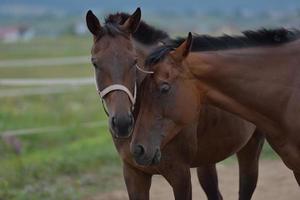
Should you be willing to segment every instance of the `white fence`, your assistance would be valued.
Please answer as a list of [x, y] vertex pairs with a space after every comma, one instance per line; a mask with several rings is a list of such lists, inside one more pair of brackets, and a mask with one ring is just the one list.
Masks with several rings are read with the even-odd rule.
[[[6, 78], [4, 79], [0, 79], [0, 86], [42, 86], [40, 87], [28, 88], [24, 88], [4, 89], [0, 90], [0, 97], [7, 97], [29, 95], [43, 95], [57, 93], [62, 93], [76, 90], [78, 86], [89, 85], [94, 84], [94, 78], [43, 78], [45, 79], [37, 78], [30, 78], [26, 79], [22, 78]], [[0, 68], [9, 67], [37, 67], [61, 65], [82, 64], [90, 63], [90, 56], [78, 56], [76, 57], [54, 58], [33, 59], [17, 60], [0, 61]], [[14, 136], [23, 135], [42, 134], [52, 132], [57, 132], [67, 130], [72, 127], [58, 126], [51, 126], [49, 127], [44, 127], [23, 129], [13, 130], [7, 130], [0, 133], [0, 136]], [[103, 127], [107, 126], [107, 120], [103, 120], [103, 121], [83, 123], [78, 126], [87, 128], [98, 127]]]

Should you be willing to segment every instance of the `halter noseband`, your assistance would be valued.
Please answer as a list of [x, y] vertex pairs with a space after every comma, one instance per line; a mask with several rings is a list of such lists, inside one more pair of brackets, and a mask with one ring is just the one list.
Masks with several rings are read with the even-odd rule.
[[135, 83], [133, 96], [129, 89], [125, 86], [121, 84], [114, 84], [107, 87], [100, 91], [101, 90], [98, 90], [98, 94], [99, 94], [102, 100], [102, 103], [105, 111], [108, 116], [109, 116], [109, 113], [107, 108], [104, 104], [104, 97], [108, 94], [114, 91], [122, 91], [126, 93], [127, 94], [132, 105], [132, 108], [130, 109], [134, 110], [134, 106], [136, 101], [137, 87], [136, 81]]
[[[97, 82], [96, 85], [97, 91], [101, 98], [104, 109], [104, 110], [109, 117], [109, 113], [107, 107], [105, 106], [104, 97], [108, 94], [114, 91], [122, 91], [126, 93], [127, 94], [132, 105], [131, 109], [134, 110], [135, 102], [136, 104], [137, 88], [137, 82], [135, 81], [134, 89], [134, 93], [132, 94], [129, 89], [125, 86], [121, 84], [113, 84], [109, 86], [108, 86], [102, 90], [99, 90], [97, 86]], [[136, 64], [135, 67], [140, 71], [147, 74], [152, 74], [155, 72], [149, 71], [147, 71], [141, 68]]]

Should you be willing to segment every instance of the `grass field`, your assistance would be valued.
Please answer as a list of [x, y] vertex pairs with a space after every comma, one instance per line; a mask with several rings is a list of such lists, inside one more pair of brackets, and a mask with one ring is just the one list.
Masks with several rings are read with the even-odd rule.
[[[0, 199], [29, 200], [57, 200], [80, 199], [98, 193], [120, 187], [121, 183], [113, 177], [121, 177], [121, 167], [119, 159], [106, 126], [100, 126], [100, 122], [106, 118], [93, 85], [67, 89], [62, 93], [43, 95], [32, 95], [8, 97], [0, 97], [0, 134], [9, 130], [58, 126], [64, 129], [40, 134], [17, 136], [16, 139], [21, 142], [22, 147], [20, 154], [11, 146], [0, 140]], [[0, 60], [59, 57], [88, 55], [90, 50], [91, 38], [83, 38], [66, 37], [55, 39], [44, 39], [40, 38], [28, 43], [0, 44]], [[0, 78], [50, 78], [89, 77], [93, 76], [92, 67], [88, 64], [81, 65], [70, 65], [42, 67], [6, 68], [0, 68]], [[39, 87], [23, 86], [0, 86], [0, 93], [9, 90]], [[274, 153], [266, 145], [263, 157], [272, 158]], [[81, 123], [99, 122], [99, 126], [85, 127]]]
[[70, 56], [74, 56], [89, 55], [92, 42], [92, 38], [83, 37], [79, 37], [67, 36], [69, 37], [53, 38], [38, 38], [28, 42], [5, 43], [1, 43], [0, 48], [0, 59], [3, 60], [17, 59], [44, 58], [61, 57]]
[[[62, 93], [45, 95], [32, 95], [0, 98], [0, 132], [5, 132], [9, 130], [58, 126], [64, 129], [53, 132], [46, 132], [42, 134], [17, 136], [17, 140], [21, 142], [21, 153], [17, 154], [13, 147], [0, 140], [0, 199], [38, 200], [43, 199], [79, 199], [94, 193], [108, 190], [119, 185], [114, 180], [114, 176], [121, 176], [120, 162], [106, 126], [83, 127], [81, 123], [100, 122], [106, 119], [94, 87], [94, 85], [69, 88], [65, 87], [66, 92]], [[5, 60], [41, 58], [75, 56], [88, 55], [91, 43], [90, 38], [76, 38], [71, 37], [55, 39], [37, 39], [29, 43], [0, 44], [0, 61]], [[70, 65], [39, 67], [0, 68], [0, 78], [54, 78], [87, 77], [93, 76], [93, 68], [88, 64], [81, 65]], [[0, 86], [0, 92], [32, 88], [36, 88], [40, 86]]]
[[67, 77], [65, 78], [72, 77], [88, 77], [92, 75], [93, 70], [89, 64], [77, 64], [75, 65], [54, 66], [40, 67], [29, 67], [32, 69], [24, 68], [4, 68], [0, 69], [1, 71], [0, 78], [8, 78], [6, 77], [13, 78], [62, 78]]

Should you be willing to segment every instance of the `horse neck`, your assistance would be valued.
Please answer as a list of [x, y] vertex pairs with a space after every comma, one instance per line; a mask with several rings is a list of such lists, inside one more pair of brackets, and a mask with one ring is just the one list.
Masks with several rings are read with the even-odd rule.
[[228, 111], [236, 114], [254, 123], [263, 130], [275, 133], [278, 125], [282, 119], [280, 114], [284, 111], [286, 105], [289, 97], [297, 85], [296, 74], [299, 78], [299, 71], [295, 70], [300, 63], [299, 54], [300, 56], [299, 45], [297, 41], [298, 45], [292, 44], [289, 48], [289, 44], [275, 47], [261, 47], [253, 48], [201, 53], [191, 53], [187, 60], [188, 65], [191, 72], [198, 80], [199, 87], [206, 95], [207, 102]]

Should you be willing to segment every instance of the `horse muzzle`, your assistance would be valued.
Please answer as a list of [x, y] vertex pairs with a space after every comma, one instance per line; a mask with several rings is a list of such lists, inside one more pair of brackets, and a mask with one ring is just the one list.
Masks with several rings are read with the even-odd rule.
[[138, 145], [134, 145], [131, 150], [135, 161], [138, 165], [147, 166], [156, 165], [160, 163], [161, 159], [161, 152], [159, 148], [157, 148], [153, 151], [151, 151], [147, 152], [143, 145], [137, 144]]
[[131, 113], [128, 114], [123, 116], [118, 115], [110, 117], [110, 129], [112, 133], [112, 135], [116, 138], [123, 139], [121, 138], [126, 138], [130, 137], [133, 131], [134, 123], [134, 119]]

